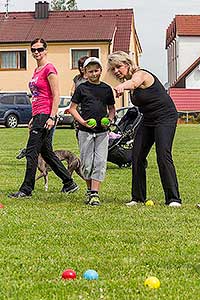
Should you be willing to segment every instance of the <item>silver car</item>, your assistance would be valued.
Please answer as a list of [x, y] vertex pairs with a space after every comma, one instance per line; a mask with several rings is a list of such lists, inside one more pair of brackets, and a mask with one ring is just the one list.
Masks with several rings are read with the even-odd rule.
[[71, 128], [74, 128], [74, 118], [68, 111], [68, 110], [70, 106], [71, 101], [71, 97], [69, 96], [61, 96], [60, 98], [60, 102], [58, 110], [58, 114], [59, 118], [58, 125], [70, 125]]

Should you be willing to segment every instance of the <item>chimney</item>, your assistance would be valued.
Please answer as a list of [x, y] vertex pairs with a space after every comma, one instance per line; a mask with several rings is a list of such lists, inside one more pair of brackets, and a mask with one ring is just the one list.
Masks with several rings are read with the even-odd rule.
[[44, 2], [40, 1], [37, 3], [35, 3], [35, 19], [47, 19], [49, 15], [49, 3], [45, 1]]

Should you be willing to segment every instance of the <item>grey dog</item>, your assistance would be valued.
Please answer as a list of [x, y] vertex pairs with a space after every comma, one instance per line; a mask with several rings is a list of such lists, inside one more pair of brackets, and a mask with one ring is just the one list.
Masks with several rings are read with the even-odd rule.
[[[67, 162], [68, 170], [71, 176], [74, 171], [83, 179], [84, 179], [81, 169], [81, 164], [80, 160], [76, 155], [71, 152], [67, 150], [55, 150], [54, 152], [61, 162], [65, 160]], [[37, 176], [36, 180], [40, 179], [40, 178], [44, 177], [45, 187], [45, 191], [49, 190], [48, 189], [48, 172], [52, 170], [51, 169], [49, 165], [45, 162], [41, 155], [42, 154], [39, 154], [38, 159], [38, 170], [40, 171], [40, 175], [38, 176]], [[26, 155], [26, 150], [25, 148], [20, 150], [18, 155], [16, 157], [17, 159], [21, 159], [25, 157]]]

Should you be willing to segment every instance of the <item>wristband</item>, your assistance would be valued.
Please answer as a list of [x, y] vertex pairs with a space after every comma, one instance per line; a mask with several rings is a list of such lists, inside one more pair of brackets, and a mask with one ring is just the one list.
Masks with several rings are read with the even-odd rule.
[[56, 120], [56, 116], [51, 116], [48, 118], [55, 122]]

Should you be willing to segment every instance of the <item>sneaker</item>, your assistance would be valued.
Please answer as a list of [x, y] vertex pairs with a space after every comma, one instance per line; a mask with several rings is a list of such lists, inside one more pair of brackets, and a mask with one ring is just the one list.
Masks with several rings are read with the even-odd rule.
[[17, 191], [19, 192], [12, 193], [7, 196], [10, 198], [19, 198], [30, 197], [33, 195], [29, 194], [31, 195], [28, 195], [21, 191]]
[[86, 198], [84, 202], [86, 203], [84, 204], [89, 204], [90, 200], [91, 192], [91, 190], [87, 190], [85, 194]]
[[167, 206], [172, 207], [181, 207], [181, 203], [177, 202], [172, 202]]
[[89, 205], [94, 206], [100, 206], [101, 204], [99, 199], [99, 195], [95, 193], [91, 195], [90, 194], [90, 199], [88, 203]]
[[74, 191], [78, 190], [79, 187], [78, 186], [73, 180], [72, 182], [65, 184], [64, 185], [61, 191], [61, 192], [66, 193], [66, 194], [76, 192]]
[[139, 202], [133, 200], [129, 202], [125, 204], [125, 205], [129, 207], [137, 205]]

